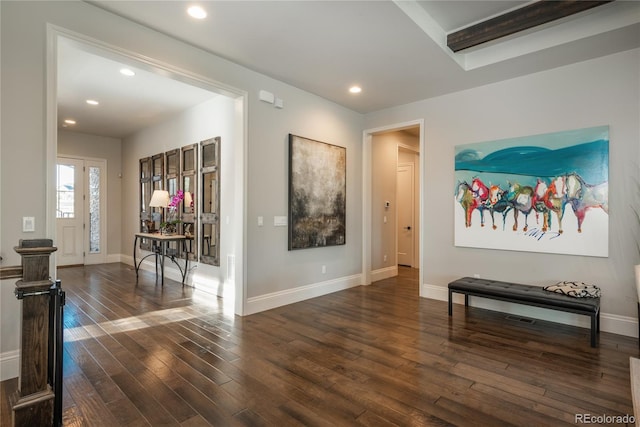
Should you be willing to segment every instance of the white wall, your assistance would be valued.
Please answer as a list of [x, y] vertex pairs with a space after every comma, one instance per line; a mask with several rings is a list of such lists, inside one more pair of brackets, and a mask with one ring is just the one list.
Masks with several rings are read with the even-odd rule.
[[120, 139], [60, 130], [58, 134], [58, 156], [72, 156], [95, 159], [105, 159], [107, 168], [107, 224], [107, 256], [109, 260], [119, 260], [121, 251], [121, 215], [115, 214], [121, 212], [121, 200], [122, 144]]
[[[424, 213], [423, 295], [446, 299], [446, 284], [459, 277], [476, 274], [488, 278], [541, 285], [547, 285], [559, 280], [580, 280], [597, 284], [602, 287], [603, 328], [631, 335], [636, 334], [636, 298], [632, 266], [640, 261], [637, 246], [637, 223], [630, 205], [637, 197], [639, 177], [640, 50], [632, 50], [584, 62], [369, 114], [366, 119], [366, 128], [375, 128], [422, 118], [425, 122], [425, 147], [421, 157], [424, 170], [423, 195], [427, 208]], [[609, 258], [601, 258], [454, 247], [453, 240], [454, 145], [590, 127], [598, 125], [610, 125], [610, 179]], [[554, 318], [561, 318], [560, 314], [551, 313]]]

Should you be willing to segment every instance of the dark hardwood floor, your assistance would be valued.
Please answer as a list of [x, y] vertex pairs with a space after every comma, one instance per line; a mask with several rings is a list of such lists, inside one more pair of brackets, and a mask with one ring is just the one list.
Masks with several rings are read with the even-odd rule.
[[[235, 317], [219, 300], [167, 279], [163, 290], [151, 274], [143, 271], [137, 288], [133, 269], [121, 263], [58, 270], [68, 300], [65, 307], [64, 426], [384, 426], [479, 425], [549, 426], [576, 425], [576, 414], [616, 416], [632, 414], [629, 374], [629, 356], [638, 356], [638, 340], [601, 332], [599, 348], [590, 348], [588, 330], [536, 320], [532, 324], [498, 313], [455, 305], [453, 318], [448, 318], [446, 302], [418, 298], [417, 270], [402, 268], [399, 276], [362, 287], [350, 289], [246, 317]], [[2, 426], [11, 425], [6, 397], [17, 385], [16, 379], [2, 382]]]

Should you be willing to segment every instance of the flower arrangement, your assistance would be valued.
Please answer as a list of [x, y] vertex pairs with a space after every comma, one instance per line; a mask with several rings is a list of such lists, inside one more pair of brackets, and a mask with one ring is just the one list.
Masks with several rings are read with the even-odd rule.
[[171, 198], [170, 202], [167, 207], [168, 209], [166, 220], [160, 224], [161, 230], [163, 230], [165, 234], [171, 234], [177, 232], [177, 226], [181, 221], [178, 216], [178, 207], [180, 203], [184, 198], [184, 193], [182, 190], [178, 190], [176, 194]]

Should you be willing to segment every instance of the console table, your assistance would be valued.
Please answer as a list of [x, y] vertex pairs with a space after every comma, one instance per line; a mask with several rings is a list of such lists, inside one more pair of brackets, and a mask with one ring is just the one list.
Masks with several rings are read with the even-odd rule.
[[[164, 286], [164, 273], [165, 257], [168, 257], [178, 268], [182, 277], [182, 285], [184, 288], [189, 262], [188, 255], [185, 259], [184, 269], [178, 262], [175, 254], [167, 254], [168, 243], [173, 242], [182, 242], [183, 250], [185, 250], [185, 243], [188, 238], [184, 235], [170, 235], [155, 233], [141, 233], [135, 233], [133, 253], [133, 258], [136, 275], [136, 284], [138, 279], [138, 273], [140, 266], [145, 259], [151, 256], [155, 256], [156, 268], [156, 281], [158, 273], [158, 259], [160, 259], [161, 281], [161, 285]], [[138, 239], [147, 239], [152, 241], [152, 252], [144, 257], [137, 263], [136, 255], [138, 247]]]

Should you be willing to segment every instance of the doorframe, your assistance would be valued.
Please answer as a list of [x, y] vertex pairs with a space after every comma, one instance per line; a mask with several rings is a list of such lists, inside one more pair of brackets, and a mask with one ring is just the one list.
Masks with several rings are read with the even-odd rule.
[[[237, 130], [237, 139], [232, 142], [234, 149], [234, 179], [239, 195], [234, 198], [234, 210], [241, 221], [234, 221], [232, 246], [235, 251], [226, 255], [234, 257], [233, 272], [227, 272], [227, 277], [233, 277], [235, 295], [234, 314], [242, 315], [246, 312], [247, 242], [247, 227], [248, 137], [248, 92], [198, 74], [150, 58], [140, 53], [124, 49], [74, 31], [48, 23], [46, 29], [46, 144], [46, 176], [45, 189], [46, 195], [45, 234], [56, 242], [55, 213], [55, 176], [57, 153], [57, 71], [58, 43], [60, 38], [70, 39], [109, 54], [135, 63], [140, 66], [154, 71], [161, 70], [165, 76], [233, 99], [235, 103], [235, 110], [233, 127]], [[50, 257], [50, 271], [56, 271], [55, 257]], [[122, 241], [120, 251], [122, 252], [125, 246]]]
[[[372, 214], [372, 152], [373, 136], [380, 133], [403, 130], [412, 127], [419, 126], [420, 131], [419, 138], [420, 155], [418, 161], [420, 182], [419, 213], [418, 221], [420, 230], [424, 230], [423, 222], [424, 212], [424, 188], [423, 184], [425, 173], [425, 157], [424, 118], [411, 121], [403, 122], [375, 128], [365, 129], [363, 133], [363, 159], [362, 200], [363, 206], [362, 227], [362, 285], [370, 285], [372, 274], [372, 259], [371, 236]], [[424, 270], [424, 233], [420, 231], [419, 244], [419, 286], [422, 290]]]

